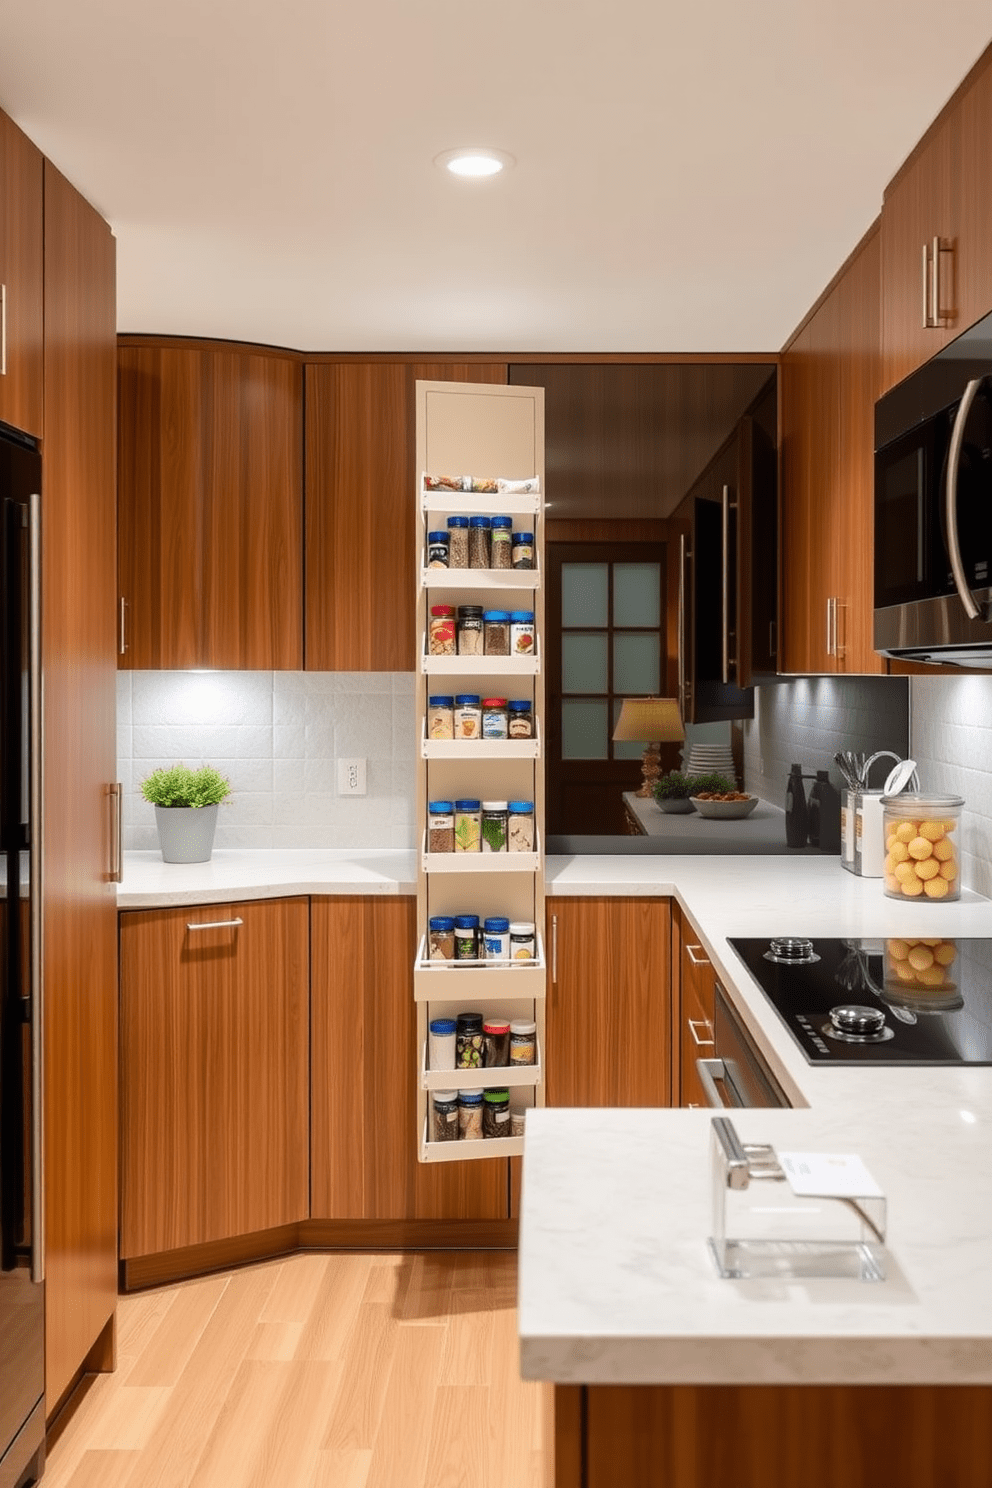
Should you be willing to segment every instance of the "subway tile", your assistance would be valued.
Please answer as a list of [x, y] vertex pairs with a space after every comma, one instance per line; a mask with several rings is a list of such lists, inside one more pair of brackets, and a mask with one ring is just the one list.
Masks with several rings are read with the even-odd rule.
[[272, 761], [272, 786], [276, 799], [274, 810], [275, 818], [279, 819], [278, 797], [285, 794], [302, 794], [305, 787], [305, 764], [302, 758], [277, 758]]
[[278, 759], [297, 759], [302, 761], [306, 754], [306, 730], [304, 726], [274, 724], [272, 732], [273, 736], [273, 758]]

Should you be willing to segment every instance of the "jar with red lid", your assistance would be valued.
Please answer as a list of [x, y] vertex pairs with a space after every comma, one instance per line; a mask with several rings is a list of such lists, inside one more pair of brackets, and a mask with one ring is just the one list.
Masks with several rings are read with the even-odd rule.
[[449, 605], [434, 605], [431, 609], [428, 638], [428, 646], [429, 654], [434, 656], [455, 655], [455, 608]]

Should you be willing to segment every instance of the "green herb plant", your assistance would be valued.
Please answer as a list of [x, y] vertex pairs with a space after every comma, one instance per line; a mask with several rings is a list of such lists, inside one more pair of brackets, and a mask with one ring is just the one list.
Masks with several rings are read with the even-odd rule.
[[170, 767], [156, 769], [139, 784], [143, 798], [155, 806], [200, 808], [221, 803], [231, 791], [230, 781], [212, 766], [206, 765], [194, 770], [180, 762]]
[[690, 795], [696, 796], [704, 792], [724, 794], [738, 791], [737, 780], [724, 774], [716, 772], [692, 777]]
[[719, 773], [697, 775], [687, 775], [677, 771], [672, 771], [653, 782], [653, 793], [656, 800], [685, 799], [705, 791], [724, 793], [736, 791], [737, 787], [735, 779]]

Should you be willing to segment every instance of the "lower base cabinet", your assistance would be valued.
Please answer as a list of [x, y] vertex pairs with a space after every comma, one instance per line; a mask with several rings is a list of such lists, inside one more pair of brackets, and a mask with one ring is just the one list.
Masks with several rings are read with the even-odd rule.
[[548, 900], [546, 945], [550, 947], [551, 973], [546, 1022], [547, 1105], [552, 1106], [667, 1106], [671, 1095], [670, 976], [671, 901], [644, 897], [556, 897]]
[[166, 910], [125, 912], [121, 916], [122, 1211], [121, 1258], [154, 1254], [261, 1231], [305, 1219], [309, 1209], [308, 1053], [309, 1049], [308, 899], [295, 898]]

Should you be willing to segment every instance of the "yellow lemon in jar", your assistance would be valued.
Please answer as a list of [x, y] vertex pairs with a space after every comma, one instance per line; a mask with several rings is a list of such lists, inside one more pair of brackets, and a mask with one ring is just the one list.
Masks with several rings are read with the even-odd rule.
[[956, 958], [957, 953], [956, 947], [952, 942], [944, 941], [935, 949], [934, 953], [935, 961], [942, 966], [950, 966]]
[[887, 941], [887, 948], [891, 957], [895, 960], [904, 960], [908, 957], [909, 947], [904, 939], [894, 938]]
[[941, 840], [945, 835], [945, 828], [942, 821], [925, 820], [920, 823], [919, 834], [922, 837], [934, 842]]
[[939, 874], [942, 879], [949, 882], [954, 880], [958, 875], [958, 866], [955, 861], [951, 860], [941, 864]]
[[899, 883], [907, 881], [915, 876], [915, 863], [911, 860], [907, 860], [896, 865], [894, 872], [894, 876]]
[[909, 842], [908, 847], [909, 856], [915, 860], [921, 861], [933, 855], [933, 844], [925, 838], [918, 836]]
[[895, 862], [905, 861], [908, 856], [908, 847], [906, 842], [896, 839], [893, 843], [890, 849], [890, 855]]
[[945, 974], [943, 970], [940, 966], [935, 965], [922, 971], [919, 975], [919, 980], [921, 984], [929, 988], [939, 988], [945, 985]]
[[907, 844], [913, 840], [917, 835], [916, 822], [908, 820], [902, 820], [896, 825], [895, 834], [897, 840]]
[[949, 889], [949, 882], [944, 878], [939, 876], [929, 880], [922, 886], [927, 896], [934, 899], [939, 899], [947, 896]]
[[924, 880], [935, 878], [941, 872], [941, 866], [937, 860], [932, 857], [918, 862], [916, 862], [914, 870], [916, 876]]
[[901, 981], [908, 983], [915, 982], [916, 974], [913, 968], [905, 961], [898, 962], [895, 968], [897, 976]]
[[934, 958], [933, 953], [929, 948], [921, 944], [913, 947], [908, 956], [908, 962], [917, 972], [928, 968], [933, 965]]
[[954, 844], [946, 838], [934, 843], [933, 854], [939, 861], [947, 861], [953, 859], [955, 853]]
[[[909, 897], [916, 897], [922, 894], [924, 886], [922, 881], [914, 875], [900, 882], [900, 888], [902, 895]], [[933, 880], [934, 883], [940, 880]]]

